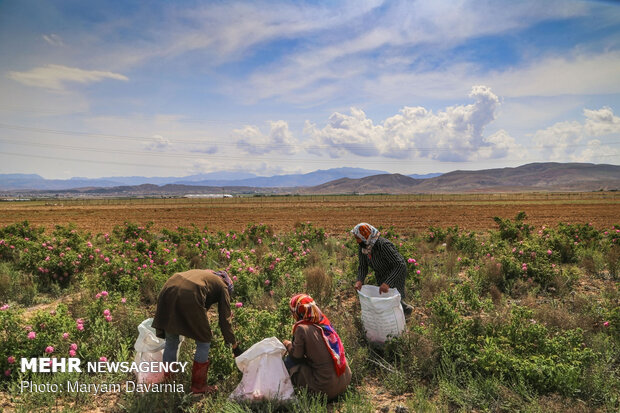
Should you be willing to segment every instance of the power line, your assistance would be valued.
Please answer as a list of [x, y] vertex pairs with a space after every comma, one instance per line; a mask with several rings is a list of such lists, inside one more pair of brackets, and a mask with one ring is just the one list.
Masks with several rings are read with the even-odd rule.
[[[104, 134], [76, 131], [72, 131], [42, 128], [38, 128], [0, 123], [0, 128], [15, 130], [45, 133], [63, 135], [68, 135], [115, 139], [139, 141], [139, 142], [150, 141], [154, 143], [160, 142], [160, 139], [156, 137], [136, 136], [109, 134]], [[181, 143], [199, 145], [203, 145], [207, 144], [211, 145], [239, 147], [239, 143], [227, 141], [208, 141], [173, 139], [165, 139], [171, 143]], [[415, 147], [399, 150], [403, 152], [415, 152], [426, 151], [431, 152], [438, 151], [440, 152], [445, 151], [466, 150], [462, 148], [425, 147]], [[536, 146], [522, 146], [521, 149], [544, 149], [586, 147], [591, 146], [587, 144], [552, 145]], [[359, 145], [339, 145], [336, 149], [353, 150], [374, 150], [375, 146]], [[322, 145], [312, 145], [305, 148], [307, 150], [321, 150], [334, 149], [332, 146]], [[259, 147], [270, 147], [274, 145], [268, 143], [253, 143], [252, 146]], [[277, 146], [285, 148], [297, 148], [297, 145], [281, 143]], [[618, 145], [620, 142], [606, 142], [605, 145]], [[5, 141], [9, 141], [9, 138], [4, 138]]]
[[[0, 105], [0, 111], [4, 111], [22, 113], [35, 113], [47, 115], [64, 115], [68, 114], [67, 111], [57, 110], [46, 108], [23, 107]], [[239, 124], [244, 122], [236, 120], [197, 118], [193, 117], [193, 118], [183, 116], [175, 119], [176, 122], [185, 123], [209, 123], [232, 124]], [[147, 115], [141, 114], [140, 119], [157, 119], [158, 115]], [[70, 115], [86, 115], [89, 113], [85, 111], [80, 111], [76, 112], [71, 112]], [[127, 116], [115, 116], [118, 118], [132, 119]], [[171, 116], [177, 116], [176, 114]]]
[[13, 145], [31, 146], [51, 148], [79, 151], [100, 153], [100, 152], [125, 155], [149, 156], [164, 157], [196, 158], [203, 158], [204, 155], [189, 153], [171, 153], [151, 152], [143, 151], [119, 150], [104, 148], [98, 148], [74, 146], [70, 145], [46, 143], [32, 142], [30, 141], [14, 142], [9, 139], [0, 138], [0, 142], [6, 142]]
[[[134, 166], [185, 170], [187, 166], [174, 166], [159, 164], [150, 164], [131, 162], [125, 162], [111, 161], [98, 159], [94, 160], [90, 159], [72, 158], [43, 155], [8, 152], [2, 151], [0, 155], [6, 155], [55, 160], [59, 160], [71, 162], [79, 162], [101, 164], [109, 164], [123, 166]], [[341, 166], [343, 159], [325, 159], [321, 160], [293, 159], [284, 157], [280, 158], [258, 158], [254, 157], [253, 160], [266, 161], [274, 161], [288, 163], [293, 163], [297, 165], [301, 163], [311, 163], [316, 164], [333, 163]], [[515, 160], [507, 159], [491, 159], [483, 161], [486, 163], [499, 163], [504, 164], [514, 162], [528, 163], [539, 162], [548, 162], [548, 160], [534, 159], [519, 159]], [[476, 164], [481, 161], [448, 161], [426, 160], [415, 160], [416, 164], [433, 164], [437, 162], [460, 164]], [[203, 157], [202, 160], [225, 160], [232, 159], [236, 160], [247, 161], [247, 158], [241, 157], [217, 156]], [[364, 160], [364, 165], [385, 165], [385, 161], [380, 161]], [[396, 164], [411, 165], [411, 160], [390, 160], [390, 164]], [[616, 157], [619, 155], [601, 155], [596, 158]]]
[[2, 152], [0, 155], [5, 155], [18, 156], [30, 158], [34, 158], [66, 161], [73, 162], [80, 162], [92, 164], [107, 164], [123, 166], [157, 167], [158, 168], [168, 169], [187, 170], [186, 165], [180, 166], [174, 166], [158, 164], [157, 165], [151, 164], [131, 163], [127, 163], [103, 160], [100, 159], [96, 160], [84, 159], [80, 159], [60, 157], [50, 156], [31, 154], [26, 154], [6, 152]]
[[[130, 155], [172, 158], [214, 159], [218, 160], [223, 159], [247, 160], [247, 156], [221, 155], [186, 153], [138, 151], [126, 150], [119, 150], [107, 148], [100, 148], [84, 147], [51, 143], [44, 143], [28, 141], [15, 142], [10, 139], [0, 138], [0, 142], [6, 142], [13, 145], [30, 146], [61, 149], [86, 152], [119, 154], [122, 155]], [[271, 161], [276, 160], [280, 162], [285, 161], [298, 162], [301, 160], [279, 157], [258, 157], [253, 155], [251, 159], [262, 161]], [[316, 163], [324, 163], [332, 159], [312, 160], [308, 160], [304, 159], [303, 162]], [[411, 160], [391, 160], [392, 163], [409, 163]], [[600, 157], [612, 157], [620, 155], [600, 155]], [[474, 161], [459, 161], [462, 162], [476, 162]], [[340, 162], [340, 160], [333, 160], [333, 162]], [[378, 161], [376, 163], [385, 163]]]

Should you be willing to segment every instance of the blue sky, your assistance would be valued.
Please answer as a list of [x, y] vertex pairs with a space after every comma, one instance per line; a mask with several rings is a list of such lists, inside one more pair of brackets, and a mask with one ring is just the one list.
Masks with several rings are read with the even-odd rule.
[[0, 173], [35, 173], [47, 178], [122, 176], [181, 176], [218, 171], [248, 171], [262, 176], [350, 166], [407, 174], [510, 167], [532, 162], [582, 162], [620, 164], [620, 3], [604, 1], [537, 0], [529, 1], [372, 1], [55, 1], [3, 0], [0, 9]]

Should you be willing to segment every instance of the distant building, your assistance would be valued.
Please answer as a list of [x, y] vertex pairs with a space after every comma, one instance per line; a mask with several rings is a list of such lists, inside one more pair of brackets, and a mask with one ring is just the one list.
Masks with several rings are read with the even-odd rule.
[[230, 194], [215, 194], [211, 193], [209, 194], [187, 194], [182, 197], [187, 198], [231, 198], [234, 196]]

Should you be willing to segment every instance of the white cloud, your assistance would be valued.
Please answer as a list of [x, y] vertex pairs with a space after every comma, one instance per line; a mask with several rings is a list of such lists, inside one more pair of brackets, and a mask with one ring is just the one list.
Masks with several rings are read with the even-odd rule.
[[504, 130], [500, 130], [483, 139], [484, 144], [480, 146], [477, 152], [470, 160], [503, 159], [509, 159], [512, 161], [526, 159], [526, 153], [521, 145], [517, 143], [515, 139]]
[[604, 143], [594, 138], [613, 134], [620, 135], [620, 118], [614, 115], [610, 108], [605, 107], [598, 110], [584, 109], [585, 122], [581, 123], [577, 121], [559, 122], [545, 129], [537, 131], [534, 136], [533, 141], [542, 158], [551, 160], [560, 161], [572, 160], [578, 162], [599, 161], [620, 156], [620, 150]]
[[361, 110], [356, 108], [351, 108], [351, 115], [346, 115], [335, 112], [331, 115], [325, 128], [319, 129], [313, 124], [306, 122], [304, 133], [311, 137], [311, 143], [307, 148], [308, 152], [319, 155], [326, 153], [335, 158], [348, 152], [360, 156], [371, 156], [376, 155], [380, 152], [379, 145], [381, 145], [380, 141], [383, 137], [383, 127], [374, 125], [371, 119], [367, 118], [365, 113]]
[[572, 57], [545, 57], [503, 70], [486, 73], [486, 69], [473, 62], [464, 63], [460, 62], [446, 64], [441, 67], [430, 70], [415, 70], [405, 67], [385, 71], [375, 79], [368, 79], [362, 82], [364, 90], [369, 97], [382, 101], [394, 101], [419, 97], [442, 99], [453, 99], [455, 95], [464, 92], [467, 85], [484, 83], [505, 98], [603, 94], [620, 94], [620, 52], [605, 52], [600, 54], [579, 54]]
[[228, 159], [223, 161], [211, 160], [197, 160], [191, 163], [190, 173], [194, 174], [225, 171], [244, 172], [250, 172], [259, 176], [268, 176], [286, 173], [291, 173], [302, 172], [300, 171], [292, 171], [283, 169], [282, 167], [271, 162], [259, 162], [255, 161], [247, 162], [235, 162]]
[[205, 145], [207, 146], [195, 147], [190, 148], [190, 152], [195, 153], [201, 153], [209, 155], [212, 155], [218, 153], [219, 151], [218, 147], [215, 145]]
[[507, 2], [494, 0], [462, 0], [449, 2], [432, 0], [425, 0], [417, 1], [412, 5], [411, 1], [406, 1], [395, 2], [391, 13], [387, 16], [389, 20], [385, 22], [387, 27], [391, 26], [396, 28], [403, 33], [409, 44], [416, 42], [431, 42], [439, 44], [458, 43], [464, 39], [477, 38], [482, 36], [505, 33], [517, 29], [532, 25], [548, 19], [564, 19], [580, 16], [587, 12], [588, 8], [583, 2], [560, 0]]
[[152, 151], [164, 151], [171, 148], [172, 145], [169, 139], [167, 139], [160, 135], [154, 135], [151, 140], [151, 141], [146, 144], [146, 149]]
[[559, 97], [523, 98], [517, 99], [509, 99], [503, 100], [502, 105], [499, 110], [497, 118], [493, 125], [498, 129], [510, 130], [513, 134], [526, 134], [539, 129], [544, 128], [556, 121], [565, 117], [567, 113], [576, 113], [583, 108], [583, 99], [578, 96], [562, 96]]
[[331, 115], [326, 126], [320, 130], [316, 125], [307, 122], [304, 133], [310, 137], [311, 142], [307, 147], [308, 152], [318, 155], [325, 154], [336, 157], [349, 153], [365, 157], [380, 156], [399, 159], [426, 158], [442, 161], [464, 161], [485, 158], [498, 158], [507, 156], [519, 147], [506, 131], [497, 132], [486, 139], [483, 135], [484, 128], [494, 120], [501, 100], [486, 86], [474, 86], [469, 96], [475, 100], [474, 104], [448, 107], [445, 111], [434, 113], [422, 107], [404, 107], [399, 113], [385, 120], [382, 125], [375, 125], [361, 109], [351, 108], [351, 115], [336, 113]]
[[487, 78], [488, 84], [501, 95], [505, 97], [538, 96], [609, 94], [620, 94], [620, 52], [605, 52], [600, 54], [577, 54], [571, 57], [549, 57], [530, 62], [527, 66], [518, 67], [502, 72], [492, 73]]
[[49, 44], [53, 46], [65, 46], [62, 39], [59, 35], [53, 33], [48, 35], [43, 35], [42, 38]]
[[[286, 173], [295, 173], [290, 171], [285, 171], [280, 165], [276, 165], [272, 162], [261, 162], [255, 164], [253, 169], [256, 174], [260, 176], [268, 176], [281, 174]], [[247, 164], [239, 166], [240, 170], [247, 170]]]
[[[407, 1], [386, 3], [383, 13], [377, 13], [375, 19], [352, 21], [345, 20], [335, 21], [333, 25], [315, 30], [316, 40], [272, 63], [258, 67], [248, 79], [246, 87], [240, 89], [250, 96], [244, 96], [247, 101], [254, 101], [275, 97], [288, 102], [297, 102], [300, 95], [309, 96], [312, 91], [332, 83], [338, 85], [324, 91], [332, 94], [321, 96], [324, 100], [351, 93], [357, 96], [364, 91], [369, 98], [381, 101], [411, 100], [414, 96], [452, 99], [456, 95], [467, 92], [467, 85], [484, 83], [504, 95], [513, 96], [500, 90], [498, 86], [510, 85], [515, 89], [524, 85], [532, 70], [546, 76], [554, 71], [544, 69], [551, 61], [525, 69], [516, 68], [514, 72], [491, 73], [491, 79], [497, 78], [497, 82], [489, 82], [484, 69], [476, 63], [464, 61], [462, 56], [453, 58], [452, 48], [484, 36], [499, 35], [530, 26], [546, 19], [561, 19], [583, 15], [588, 8], [580, 2], [517, 2], [507, 6], [499, 2], [464, 1], [456, 2], [418, 1], [413, 4]], [[564, 70], [568, 81], [584, 73]], [[611, 83], [612, 79], [602, 80], [599, 75], [596, 81], [604, 85]], [[546, 78], [538, 87], [554, 85]], [[595, 62], [582, 70], [587, 71], [597, 66]], [[614, 69], [603, 69], [606, 74], [614, 75]], [[587, 63], [592, 56], [587, 56], [578, 64]], [[348, 36], [336, 35], [339, 29], [346, 32]], [[555, 77], [555, 84], [562, 79]]]
[[14, 113], [4, 122], [10, 121], [17, 124], [29, 124], [31, 115], [63, 117], [69, 114], [84, 113], [88, 111], [91, 103], [84, 94], [73, 91], [69, 91], [61, 93], [49, 93], [47, 89], [27, 87], [6, 77], [0, 77], [0, 106], [17, 108], [20, 113]]
[[598, 110], [591, 110], [585, 109], [584, 114], [586, 117], [585, 127], [584, 129], [586, 134], [595, 137], [611, 134], [615, 134], [620, 133], [620, 117], [614, 115], [612, 109], [608, 107], [604, 107]]
[[269, 153], [293, 154], [297, 152], [299, 148], [298, 142], [293, 136], [290, 130], [287, 122], [281, 120], [269, 122], [270, 126], [270, 130], [268, 134], [263, 134], [257, 126], [246, 126], [241, 129], [237, 129], [233, 131], [233, 135], [237, 138], [236, 144], [238, 148], [250, 154], [259, 155]]
[[[117, 72], [141, 65], [153, 59], [163, 62], [202, 68], [207, 71], [221, 64], [249, 57], [254, 59], [241, 78], [227, 78], [225, 73], [218, 73], [218, 83], [222, 91], [252, 103], [274, 97], [282, 101], [315, 105], [346, 95], [379, 101], [410, 101], [415, 96], [450, 98], [468, 91], [465, 85], [486, 84], [503, 96], [512, 96], [511, 89], [523, 88], [524, 80], [537, 67], [492, 75], [490, 80], [477, 75], [481, 69], [474, 64], [450, 59], [449, 49], [466, 41], [530, 26], [546, 19], [559, 19], [583, 15], [589, 8], [581, 2], [551, 1], [542, 4], [536, 1], [511, 3], [509, 7], [503, 2], [462, 1], [449, 3], [432, 1], [394, 1], [347, 1], [327, 6], [280, 2], [229, 2], [192, 7], [169, 4], [162, 15], [146, 13], [123, 16], [122, 22], [105, 22], [92, 28], [92, 32], [79, 34], [83, 42], [81, 49], [87, 52], [96, 49], [98, 53], [81, 56], [80, 62], [88, 61], [91, 67], [107, 65]], [[64, 80], [40, 80], [38, 73], [13, 72], [22, 83], [59, 90]], [[108, 33], [132, 27], [145, 28], [136, 40], [107, 43]], [[598, 82], [605, 89], [618, 71], [615, 67], [603, 70], [612, 76], [592, 76], [591, 82]], [[447, 58], [442, 62], [434, 57], [432, 69], [423, 63], [430, 49]], [[49, 44], [63, 43], [60, 36], [54, 33], [43, 36]], [[284, 53], [279, 44], [283, 42], [296, 44]], [[262, 45], [269, 45], [269, 54], [263, 54]], [[593, 67], [606, 68], [603, 61]]]
[[[332, 7], [297, 5], [284, 2], [229, 2], [175, 10], [173, 6], [167, 13], [167, 19], [163, 24], [166, 28], [166, 38], [157, 37], [158, 45], [151, 50], [158, 56], [174, 56], [192, 51], [205, 50], [212, 54], [211, 64], [216, 64], [239, 58], [253, 47], [274, 40], [290, 39], [302, 35], [317, 34], [356, 19], [382, 4], [384, 0], [352, 1], [336, 4]], [[161, 27], [157, 27], [157, 31], [161, 33]]]
[[[105, 22], [92, 28], [94, 35], [103, 38], [111, 32], [140, 27], [141, 35], [135, 44], [115, 44], [110, 54], [119, 54], [114, 60], [135, 64], [151, 58], [169, 58], [192, 52], [203, 52], [209, 56], [202, 61], [206, 65], [213, 66], [252, 54], [261, 46], [270, 42], [293, 41], [299, 46], [286, 62], [280, 61], [279, 65], [291, 65], [293, 70], [309, 63], [315, 66], [317, 61], [327, 65], [336, 60], [375, 51], [383, 53], [388, 49], [432, 44], [434, 48], [457, 44], [468, 39], [502, 33], [535, 24], [548, 19], [570, 18], [584, 14], [588, 7], [580, 2], [561, 0], [511, 2], [508, 7], [505, 2], [472, 0], [452, 2], [438, 2], [434, 0], [400, 1], [368, 0], [349, 0], [326, 4], [277, 1], [260, 1], [252, 2], [234, 1], [203, 4], [193, 7], [173, 3], [167, 4], [161, 13], [146, 13], [123, 15], [121, 21]], [[273, 70], [267, 68], [266, 75]]]
[[620, 150], [616, 147], [609, 146], [596, 139], [593, 139], [586, 142], [586, 146], [577, 151], [568, 154], [568, 160], [575, 162], [582, 162], [605, 163], [617, 164], [617, 160], [620, 159]]
[[111, 79], [125, 81], [129, 80], [126, 76], [116, 73], [105, 71], [87, 70], [59, 65], [50, 64], [46, 66], [35, 68], [26, 72], [17, 72], [13, 71], [9, 72], [8, 77], [13, 80], [28, 86], [45, 88], [55, 90], [61, 90], [65, 88], [65, 83], [72, 82], [85, 84], [97, 82], [107, 79]]

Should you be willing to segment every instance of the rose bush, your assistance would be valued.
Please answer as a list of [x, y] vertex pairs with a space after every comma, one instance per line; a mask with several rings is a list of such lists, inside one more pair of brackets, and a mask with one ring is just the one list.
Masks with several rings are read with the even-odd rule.
[[[294, 293], [313, 291], [344, 341], [357, 389], [367, 374], [383, 378], [397, 394], [414, 392], [422, 379], [452, 405], [468, 410], [494, 410], [491, 400], [502, 399], [501, 389], [512, 388], [516, 382], [523, 401], [551, 392], [570, 398], [587, 398], [598, 407], [605, 403], [617, 408], [619, 377], [615, 369], [620, 351], [620, 314], [617, 303], [620, 296], [615, 278], [620, 265], [619, 226], [598, 230], [587, 224], [559, 224], [556, 228], [528, 226], [525, 213], [512, 219], [496, 218], [498, 229], [480, 233], [462, 232], [458, 227], [429, 229], [426, 234], [399, 234], [390, 229], [381, 231], [404, 256], [408, 270], [407, 298], [417, 310], [408, 321], [409, 333], [389, 343], [381, 356], [364, 345], [365, 336], [359, 318], [359, 305], [352, 287], [356, 277], [358, 246], [349, 233], [332, 236], [310, 223], [298, 223], [294, 231], [276, 234], [266, 225], [250, 224], [243, 230], [214, 233], [194, 226], [152, 231], [150, 225], [122, 224], [109, 233], [93, 235], [82, 233], [71, 226], [57, 227], [48, 232], [24, 222], [0, 228], [0, 262], [9, 276], [0, 277], [10, 294], [0, 295], [0, 362], [5, 390], [18, 380], [17, 366], [21, 357], [79, 357], [85, 360], [131, 360], [139, 322], [153, 314], [159, 289], [172, 274], [192, 268], [226, 269], [234, 283], [236, 296], [232, 298], [234, 330], [243, 349], [268, 336], [290, 339], [292, 322], [287, 302]], [[214, 318], [211, 381], [231, 391], [240, 379], [229, 347], [225, 346]], [[608, 286], [592, 295], [577, 287], [589, 277]], [[485, 399], [468, 402], [463, 392], [484, 388]], [[182, 359], [192, 359], [192, 340], [182, 346]], [[22, 301], [45, 306], [39, 312], [22, 308]], [[25, 289], [17, 281], [18, 275], [36, 285]], [[18, 295], [40, 292], [26, 301]], [[66, 303], [49, 302], [61, 296]]]

